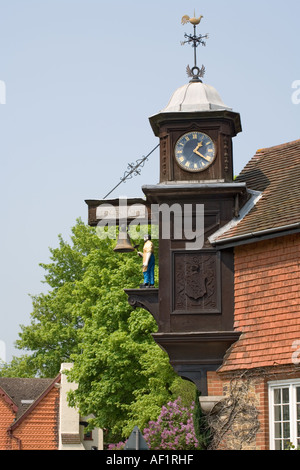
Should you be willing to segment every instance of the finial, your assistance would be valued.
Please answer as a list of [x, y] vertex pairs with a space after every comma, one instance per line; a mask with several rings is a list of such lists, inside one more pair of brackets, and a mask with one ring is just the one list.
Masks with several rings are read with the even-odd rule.
[[197, 58], [196, 49], [200, 44], [206, 47], [206, 42], [203, 40], [208, 38], [208, 34], [204, 35], [198, 35], [197, 37], [196, 31], [196, 27], [201, 21], [204, 15], [201, 15], [197, 18], [194, 10], [194, 17], [190, 18], [188, 15], [184, 15], [181, 20], [181, 23], [184, 24], [190, 23], [193, 25], [194, 33], [193, 35], [185, 33], [184, 37], [186, 38], [186, 41], [181, 42], [181, 46], [187, 43], [191, 44], [194, 49], [194, 65], [191, 69], [189, 64], [186, 69], [188, 76], [192, 78], [191, 82], [192, 81], [202, 81], [199, 79], [204, 77], [205, 72], [205, 68], [203, 64], [200, 69], [197, 65]]

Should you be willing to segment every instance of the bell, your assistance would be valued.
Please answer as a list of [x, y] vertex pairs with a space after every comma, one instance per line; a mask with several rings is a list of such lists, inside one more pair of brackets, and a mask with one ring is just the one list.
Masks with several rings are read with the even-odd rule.
[[[114, 249], [115, 252], [122, 253], [126, 253], [133, 252], [135, 249], [132, 245], [130, 241], [130, 239], [128, 234], [127, 232], [125, 237], [125, 233], [124, 233], [127, 230], [122, 227], [120, 227], [120, 233], [118, 237], [117, 243], [115, 248]], [[123, 233], [124, 234], [122, 236], [121, 233]]]

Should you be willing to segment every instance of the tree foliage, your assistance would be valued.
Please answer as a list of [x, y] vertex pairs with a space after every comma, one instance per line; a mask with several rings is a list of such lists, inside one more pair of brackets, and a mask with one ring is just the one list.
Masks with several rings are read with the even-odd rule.
[[53, 377], [59, 373], [61, 363], [70, 360], [70, 355], [77, 350], [78, 344], [77, 334], [84, 321], [76, 307], [77, 300], [74, 296], [74, 291], [76, 284], [83, 281], [87, 268], [85, 261], [88, 253], [96, 249], [100, 249], [99, 239], [91, 228], [78, 221], [76, 225], [72, 228], [71, 243], [65, 242], [60, 235], [58, 248], [50, 248], [50, 263], [41, 265], [45, 271], [44, 282], [49, 288], [48, 292], [32, 297], [33, 310], [31, 314], [31, 322], [28, 326], [20, 325], [21, 331], [15, 347], [28, 352], [25, 357], [13, 359], [13, 365], [15, 370], [18, 363], [23, 364], [23, 373], [26, 374], [26, 363], [28, 376]]

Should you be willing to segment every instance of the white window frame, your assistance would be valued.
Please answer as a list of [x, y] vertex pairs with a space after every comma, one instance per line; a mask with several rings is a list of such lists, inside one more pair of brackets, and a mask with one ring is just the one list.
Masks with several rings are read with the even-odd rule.
[[296, 387], [300, 387], [300, 379], [291, 379], [289, 380], [280, 380], [276, 381], [268, 382], [268, 388], [269, 410], [269, 428], [270, 450], [275, 450], [274, 415], [274, 390], [276, 389], [289, 388], [289, 412], [290, 434], [290, 443], [296, 447], [300, 445], [297, 445], [297, 425], [296, 394]]

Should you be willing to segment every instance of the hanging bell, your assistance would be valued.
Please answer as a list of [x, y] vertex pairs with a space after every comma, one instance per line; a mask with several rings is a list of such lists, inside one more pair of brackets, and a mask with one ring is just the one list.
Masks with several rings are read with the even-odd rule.
[[126, 227], [121, 226], [123, 227], [120, 227], [120, 232], [118, 237], [116, 246], [114, 249], [115, 252], [122, 253], [127, 253], [132, 252], [136, 249], [132, 246]]

